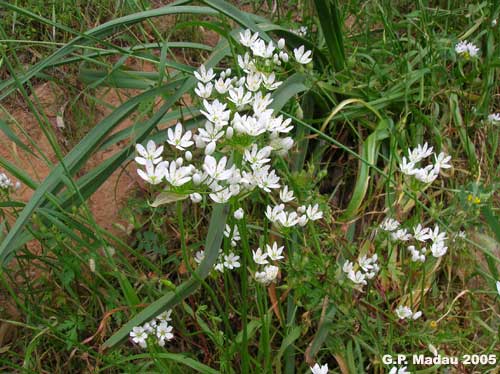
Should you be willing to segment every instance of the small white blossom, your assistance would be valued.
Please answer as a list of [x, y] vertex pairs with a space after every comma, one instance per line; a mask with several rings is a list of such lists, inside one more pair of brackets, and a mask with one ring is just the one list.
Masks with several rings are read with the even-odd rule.
[[267, 258], [268, 254], [269, 253], [263, 252], [261, 248], [259, 248], [255, 251], [252, 251], [254, 263], [262, 265], [268, 264]]
[[283, 203], [286, 203], [294, 200], [295, 199], [293, 191], [289, 189], [287, 185], [285, 185], [282, 190], [281, 189], [279, 193], [280, 199]]
[[237, 220], [241, 220], [244, 216], [244, 212], [242, 208], [237, 209], [234, 213], [234, 218]]
[[488, 116], [488, 121], [493, 124], [499, 124], [500, 122], [500, 113], [494, 113], [489, 115]]
[[310, 367], [312, 374], [328, 374], [328, 364], [327, 364], [320, 366], [321, 365], [317, 363], [312, 367]]
[[135, 159], [136, 162], [141, 165], [146, 165], [147, 161], [154, 163], [152, 164], [157, 164], [163, 160], [161, 156], [163, 152], [164, 148], [163, 146], [157, 147], [153, 140], [149, 140], [145, 149], [141, 144], [136, 144], [136, 150], [139, 155]]
[[308, 207], [307, 205], [306, 214], [309, 220], [313, 221], [316, 220], [323, 218], [323, 212], [319, 210], [319, 208], [318, 204], [313, 205], [315, 206], [309, 205]]
[[277, 243], [275, 241], [272, 246], [271, 246], [267, 244], [266, 243], [267, 255], [270, 259], [274, 261], [278, 261], [284, 258], [284, 256], [282, 255], [284, 248], [283, 246], [279, 247]]
[[387, 217], [386, 217], [380, 225], [380, 227], [382, 230], [391, 232], [396, 230], [399, 228], [400, 224], [397, 220]]
[[465, 40], [456, 44], [455, 49], [456, 53], [460, 55], [462, 55], [467, 58], [472, 58], [478, 56], [479, 52], [479, 48], [474, 44]]
[[307, 64], [311, 62], [312, 60], [311, 56], [312, 52], [310, 51], [305, 51], [305, 47], [303, 45], [293, 50], [296, 61], [300, 63], [301, 64]]
[[183, 128], [181, 124], [177, 122], [174, 132], [170, 127], [167, 131], [167, 143], [171, 144], [176, 148], [183, 151], [195, 143], [191, 140], [192, 136], [191, 131], [187, 131], [184, 135], [183, 132]]
[[[140, 177], [147, 182], [154, 185], [159, 184], [162, 180], [164, 178], [166, 169], [167, 169], [168, 163], [164, 161], [160, 162], [156, 167], [149, 159], [146, 163], [146, 171], [140, 170], [142, 169], [137, 169], [137, 172]], [[175, 167], [175, 163], [174, 164]]]
[[147, 344], [146, 340], [148, 336], [146, 332], [143, 327], [137, 326], [135, 327], [134, 327], [130, 333], [130, 337], [131, 337], [133, 342], [137, 344], [143, 348], [147, 348]]
[[202, 64], [197, 71], [194, 72], [194, 76], [195, 76], [197, 80], [201, 81], [203, 83], [207, 83], [211, 81], [216, 76], [214, 73], [212, 68], [206, 70], [205, 66]]
[[205, 85], [202, 84], [204, 83], [199, 82], [197, 86], [198, 87], [194, 89], [194, 91], [198, 97], [199, 96], [200, 98], [207, 99], [211, 96], [213, 88], [213, 84], [212, 83], [208, 83]]
[[231, 270], [235, 268], [239, 268], [240, 267], [240, 263], [238, 261], [240, 257], [239, 257], [232, 252], [227, 255], [224, 255], [224, 267], [225, 267]]

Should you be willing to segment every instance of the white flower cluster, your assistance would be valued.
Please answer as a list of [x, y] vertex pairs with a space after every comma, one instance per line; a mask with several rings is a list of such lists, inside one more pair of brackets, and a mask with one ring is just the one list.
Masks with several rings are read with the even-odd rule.
[[280, 198], [283, 203], [273, 206], [267, 206], [265, 214], [267, 218], [277, 226], [280, 227], [287, 228], [292, 227], [297, 225], [304, 226], [310, 221], [314, 221], [323, 218], [323, 212], [319, 208], [318, 204], [310, 205], [312, 204], [299, 206], [296, 211], [285, 211], [285, 203], [294, 199], [293, 195], [293, 191], [288, 191], [288, 186], [285, 186], [280, 192]]
[[389, 372], [389, 374], [410, 374], [412, 373], [408, 371], [406, 366], [401, 368], [395, 367], [393, 367]]
[[[169, 323], [171, 320], [171, 315], [172, 311], [169, 310], [162, 313], [152, 320], [141, 326], [135, 326], [129, 334], [133, 343], [138, 345], [142, 348], [147, 348], [148, 341], [156, 341], [159, 346], [164, 347], [166, 342], [174, 338], [174, 334], [172, 333], [173, 327]], [[152, 339], [148, 339], [151, 335]]]
[[291, 29], [289, 30], [299, 36], [303, 37], [307, 36], [308, 30], [307, 26], [301, 26], [297, 29]]
[[[322, 218], [323, 214], [317, 205], [300, 206], [296, 211], [286, 212], [284, 204], [295, 199], [293, 192], [286, 185], [281, 189], [280, 178], [272, 167], [272, 155], [285, 156], [295, 142], [288, 134], [294, 129], [290, 119], [284, 119], [282, 115], [276, 116], [270, 106], [273, 101], [270, 93], [283, 83], [276, 78], [280, 66], [291, 59], [285, 48], [285, 42], [282, 38], [276, 43], [263, 41], [257, 33], [246, 30], [239, 34], [239, 41], [249, 51], [237, 56], [237, 62], [244, 76], [233, 76], [230, 68], [217, 75], [212, 68], [207, 69], [203, 64], [193, 75], [199, 81], [194, 91], [204, 105], [200, 113], [207, 119], [204, 125], [195, 132], [185, 131], [180, 123], [168, 129], [166, 142], [183, 156], [170, 161], [163, 160], [164, 145], [158, 146], [151, 140], [144, 146], [138, 144], [136, 162], [145, 168], [137, 170], [140, 177], [150, 184], [167, 183], [167, 189], [179, 193], [189, 194], [192, 201], [197, 204], [203, 200], [203, 195], [208, 195], [211, 200], [217, 203], [226, 203], [232, 198], [257, 189], [269, 194], [272, 190], [280, 189], [279, 196], [283, 203], [274, 208], [267, 206], [266, 216], [281, 227], [304, 226], [307, 222]], [[254, 252], [254, 262], [265, 267], [255, 273], [255, 280], [267, 284], [275, 280], [279, 271], [277, 261], [282, 259], [283, 248], [274, 243], [266, 246], [265, 254], [260, 248]], [[232, 252], [225, 254], [221, 249], [215, 267], [218, 272], [240, 268], [239, 256]], [[302, 65], [312, 62], [311, 53], [301, 46], [293, 50], [295, 61]], [[230, 241], [232, 248], [236, 247], [240, 237], [237, 226], [227, 225], [224, 234]], [[200, 264], [205, 256], [204, 250], [195, 253], [195, 261]], [[239, 220], [244, 217], [244, 211], [240, 208], [233, 213], [235, 219]], [[196, 149], [202, 150], [202, 156], [197, 158], [192, 156]], [[202, 164], [194, 162], [202, 159]]]
[[447, 237], [445, 232], [440, 232], [439, 226], [435, 225], [434, 229], [424, 227], [420, 224], [414, 226], [411, 233], [408, 229], [400, 227], [400, 223], [396, 220], [388, 217], [378, 226], [384, 231], [389, 232], [392, 239], [396, 241], [408, 241], [413, 240], [416, 245], [409, 245], [407, 248], [412, 256], [412, 261], [417, 262], [424, 262], [428, 251], [426, 247], [419, 248], [415, 247], [420, 243], [431, 242], [430, 250], [433, 256], [437, 258], [441, 257], [446, 253], [448, 248], [446, 244]]
[[374, 256], [369, 257], [365, 255], [358, 259], [357, 267], [353, 262], [347, 260], [343, 265], [342, 271], [346, 273], [348, 278], [359, 287], [361, 288], [365, 285], [367, 285], [367, 281], [375, 277], [379, 270], [379, 266], [377, 262], [378, 258], [377, 254], [372, 255]]
[[[278, 247], [278, 245], [275, 241], [272, 245], [266, 245], [266, 249], [265, 253], [260, 247], [256, 251], [252, 251], [253, 255], [253, 259], [256, 264], [264, 266], [262, 271], [257, 271], [255, 274], [255, 280], [266, 285], [274, 281], [278, 274], [280, 268], [276, 265], [278, 261], [284, 259], [283, 253], [284, 247], [282, 246]], [[273, 262], [273, 264], [270, 264], [269, 260]]]
[[21, 184], [18, 180], [15, 184], [4, 172], [0, 173], [0, 189], [6, 190], [15, 189], [19, 189], [21, 185]]
[[488, 121], [492, 124], [500, 124], [500, 113], [493, 113], [489, 115], [488, 116]]
[[[426, 142], [423, 146], [419, 145], [413, 149], [408, 149], [408, 160], [406, 157], [402, 157], [402, 161], [399, 166], [402, 172], [407, 175], [413, 175], [418, 180], [424, 183], [431, 183], [438, 177], [441, 170], [451, 168], [451, 164], [450, 163], [451, 157], [442, 152], [437, 155], [433, 152], [433, 147], [429, 147]], [[422, 168], [416, 166], [420, 161], [434, 154], [435, 162], [433, 165], [432, 163]]]
[[479, 48], [474, 44], [465, 40], [461, 41], [455, 45], [455, 52], [458, 54], [463, 56], [467, 58], [472, 58], [478, 56], [479, 52]]
[[328, 364], [322, 365], [321, 365], [318, 363], [317, 363], [312, 367], [310, 367], [312, 374], [328, 374], [328, 369], [329, 371]]
[[406, 306], [399, 306], [395, 311], [396, 314], [399, 319], [409, 319], [416, 320], [421, 317], [422, 313], [421, 311], [413, 312], [410, 307]]
[[[215, 203], [225, 203], [232, 197], [256, 188], [269, 192], [280, 187], [280, 178], [270, 166], [272, 152], [284, 156], [293, 145], [293, 139], [287, 135], [293, 128], [290, 119], [284, 119], [282, 115], [275, 117], [273, 109], [269, 108], [273, 100], [269, 92], [277, 88], [282, 82], [278, 81], [274, 71], [267, 72], [288, 61], [283, 38], [275, 45], [272, 41], [267, 44], [255, 34], [247, 30], [239, 34], [241, 44], [250, 48], [253, 57], [247, 52], [244, 56], [238, 55], [238, 62], [245, 74], [241, 77], [231, 77], [231, 68], [221, 72], [218, 77], [211, 68], [207, 70], [203, 64], [194, 74], [199, 82], [195, 92], [203, 101], [203, 108], [201, 112], [207, 120], [204, 126], [194, 134], [190, 131], [184, 132], [182, 124], [178, 123], [174, 129], [168, 129], [167, 142], [177, 150], [184, 152], [184, 156], [171, 161], [164, 161], [162, 155], [164, 147], [156, 145], [151, 139], [145, 148], [138, 144], [136, 162], [144, 166], [146, 170], [138, 169], [139, 176], [147, 182], [153, 184], [158, 184], [165, 181], [174, 189], [183, 186], [199, 191], [190, 194], [192, 202], [201, 202], [203, 193], [207, 193]], [[241, 145], [245, 147], [244, 156], [238, 168], [225, 154], [229, 154], [227, 145]], [[301, 46], [293, 51], [297, 62], [304, 64], [311, 62], [310, 53]], [[191, 162], [194, 157], [189, 149], [193, 146], [204, 150], [205, 156], [202, 164], [198, 166]]]

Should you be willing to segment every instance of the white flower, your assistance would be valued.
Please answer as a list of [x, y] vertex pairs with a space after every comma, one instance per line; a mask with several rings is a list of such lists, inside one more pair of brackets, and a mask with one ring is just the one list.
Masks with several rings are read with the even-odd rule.
[[305, 51], [305, 47], [303, 45], [293, 50], [296, 61], [301, 64], [307, 64], [311, 62], [312, 60], [311, 56], [312, 52], [310, 51]]
[[[156, 167], [149, 159], [146, 163], [146, 171], [140, 170], [142, 169], [137, 169], [137, 172], [140, 177], [147, 182], [154, 185], [159, 184], [162, 180], [164, 178], [166, 169], [167, 169], [168, 163], [164, 161], [160, 162]], [[171, 163], [175, 165], [175, 163]]]
[[447, 239], [446, 234], [445, 232], [440, 232], [439, 226], [437, 224], [434, 228], [434, 230], [430, 230], [429, 233], [429, 239], [430, 239], [434, 242], [438, 242], [443, 241]]
[[431, 247], [431, 251], [434, 257], [438, 258], [443, 256], [447, 252], [447, 248], [444, 241], [436, 241], [438, 242], [434, 242]]
[[230, 114], [230, 110], [226, 110], [226, 104], [221, 104], [217, 99], [210, 103], [206, 100], [203, 100], [205, 111], [201, 110], [200, 112], [211, 122], [215, 124], [216, 126], [221, 127], [228, 125]]
[[267, 255], [270, 259], [274, 261], [278, 261], [284, 258], [282, 254], [284, 249], [284, 246], [278, 247], [278, 245], [275, 241], [272, 246], [271, 246], [267, 244], [266, 243]]
[[430, 230], [429, 228], [425, 228], [420, 224], [418, 224], [413, 230], [414, 232], [413, 237], [417, 240], [423, 242], [424, 242], [429, 239], [429, 234]]
[[488, 121], [493, 124], [497, 124], [500, 123], [500, 113], [494, 113], [489, 115], [488, 116]]
[[281, 81], [276, 81], [276, 77], [274, 72], [273, 72], [269, 74], [268, 75], [264, 74], [261, 75], [262, 81], [262, 83], [266, 89], [270, 90], [274, 90], [279, 87], [282, 83]]
[[204, 128], [200, 128], [198, 129], [199, 133], [199, 139], [205, 143], [209, 143], [207, 144], [213, 143], [215, 144], [218, 140], [224, 136], [224, 131], [220, 130], [222, 129], [216, 125], [215, 125], [210, 122], [206, 122]]
[[224, 236], [225, 236], [230, 239], [231, 239], [231, 246], [235, 247], [236, 246], [238, 241], [241, 239], [239, 231], [237, 226], [233, 226], [232, 230], [231, 228], [227, 223], [225, 226]]
[[309, 220], [313, 221], [316, 220], [321, 219], [323, 216], [323, 212], [319, 210], [319, 208], [318, 204], [316, 204], [313, 206], [311, 205], [307, 206], [306, 210], [306, 214]]
[[163, 160], [161, 156], [163, 152], [164, 148], [163, 146], [157, 147], [153, 140], [149, 140], [145, 148], [140, 144], [136, 144], [136, 150], [139, 155], [135, 159], [136, 162], [141, 165], [146, 165], [147, 161], [154, 163], [152, 164], [157, 164]]
[[194, 72], [194, 77], [195, 75], [196, 79], [204, 83], [207, 83], [211, 81], [216, 76], [214, 73], [212, 68], [211, 68], [207, 71], [204, 65], [202, 64], [198, 70]]
[[228, 100], [229, 100], [234, 103], [237, 107], [237, 109], [242, 109], [244, 106], [252, 103], [252, 93], [250, 92], [245, 92], [244, 88], [245, 87], [242, 86], [235, 88], [230, 88], [229, 91], [229, 96]]
[[412, 237], [412, 235], [408, 233], [407, 229], [399, 229], [391, 233], [391, 236], [393, 240], [397, 240], [406, 241], [410, 240]]
[[439, 173], [440, 169], [447, 169], [452, 167], [453, 166], [449, 163], [451, 159], [451, 156], [448, 156], [444, 153], [442, 152], [435, 156], [436, 161], [434, 165], [434, 169], [436, 173]]
[[174, 334], [172, 333], [173, 327], [167, 324], [169, 323], [165, 322], [162, 322], [157, 326], [156, 330], [156, 334], [158, 339], [158, 344], [163, 347], [165, 344], [165, 342], [174, 338]]
[[415, 248], [415, 246], [411, 246], [413, 245], [407, 247], [407, 248], [410, 252], [412, 255], [412, 261], [415, 262], [425, 262], [426, 257], [425, 254], [427, 251], [427, 249], [425, 247], [420, 250], [420, 251]]
[[410, 318], [413, 314], [412, 310], [409, 307], [405, 306], [399, 306], [395, 311], [395, 312], [399, 319], [403, 319]]
[[242, 208], [237, 209], [234, 213], [234, 218], [237, 220], [241, 220], [244, 216], [244, 212]]
[[287, 212], [289, 213], [284, 212], [283, 214], [279, 216], [279, 222], [282, 226], [287, 227], [292, 227], [298, 224], [298, 220], [299, 220], [298, 216], [296, 212]]
[[478, 56], [479, 52], [479, 48], [474, 44], [465, 40], [456, 44], [455, 49], [456, 53], [462, 55], [467, 58], [472, 58]]
[[183, 136], [183, 128], [181, 124], [177, 123], [175, 127], [175, 132], [170, 127], [167, 131], [167, 142], [172, 145], [178, 149], [183, 151], [195, 143], [191, 140], [192, 136], [191, 131], [187, 131]]
[[272, 222], [277, 222], [281, 220], [281, 216], [285, 215], [284, 208], [284, 204], [280, 204], [274, 207], [268, 206], [266, 208], [265, 216]]
[[223, 78], [219, 78], [215, 83], [214, 87], [220, 94], [224, 94], [227, 93], [232, 86], [232, 82], [230, 78], [228, 78], [224, 80]]
[[266, 46], [265, 42], [261, 39], [257, 39], [250, 47], [254, 55], [259, 57], [266, 58], [266, 59], [272, 57], [275, 47], [272, 41], [269, 42], [267, 46]]
[[413, 162], [408, 162], [406, 158], [407, 157], [403, 157], [401, 162], [399, 165], [400, 169], [403, 174], [410, 175], [414, 175], [417, 171]]
[[172, 317], [171, 319], [172, 310], [171, 309], [163, 312], [156, 317], [159, 321], [163, 321], [167, 322], [171, 321]]
[[380, 227], [382, 230], [391, 232], [397, 230], [400, 225], [400, 224], [397, 220], [387, 217], [386, 217], [380, 225]]
[[[244, 53], [246, 54], [243, 56], [239, 55], [237, 56], [238, 64], [242, 70], [246, 73], [248, 73], [252, 71], [255, 71], [255, 63], [248, 53]], [[243, 77], [243, 84], [245, 78]]]
[[408, 371], [406, 366], [401, 368], [394, 367], [390, 370], [389, 374], [412, 374]]
[[414, 174], [416, 179], [424, 183], [432, 183], [438, 176], [438, 171], [435, 170], [437, 169], [434, 169], [433, 165], [429, 165], [424, 168], [417, 169], [415, 174]]
[[285, 185], [281, 191], [280, 189], [279, 195], [282, 202], [285, 203], [289, 202], [295, 199], [293, 191], [289, 189], [287, 185]]
[[226, 203], [233, 195], [229, 188], [226, 188], [222, 190], [215, 193], [210, 193], [209, 196], [214, 202], [219, 203]]
[[146, 340], [148, 336], [146, 332], [143, 327], [137, 326], [132, 329], [132, 330], [129, 335], [132, 339], [133, 342], [137, 344], [143, 348], [147, 348], [147, 344]]
[[312, 374], [328, 374], [328, 364], [323, 365], [321, 366], [317, 363], [312, 367], [310, 367]]
[[226, 169], [227, 157], [225, 156], [218, 161], [213, 157], [208, 154], [205, 158], [204, 163], [202, 167], [206, 174], [215, 180], [221, 181], [229, 179], [233, 173], [233, 169]]
[[165, 180], [173, 186], [180, 186], [190, 181], [191, 179], [191, 167], [178, 167], [175, 162], [171, 162], [169, 168], [165, 168], [164, 174]]
[[245, 115], [241, 116], [236, 112], [233, 118], [232, 123], [235, 130], [239, 133], [243, 133], [247, 134], [251, 136], [258, 136], [266, 132], [266, 125], [263, 121], [259, 121], [254, 117]]
[[260, 87], [262, 80], [262, 75], [258, 72], [252, 72], [247, 75], [246, 79], [246, 83], [245, 85], [249, 91], [254, 92], [258, 91]]
[[255, 273], [255, 277], [257, 281], [266, 285], [274, 281], [277, 277], [279, 270], [280, 269], [276, 266], [272, 265], [266, 265], [264, 269], [264, 271]]
[[352, 271], [349, 271], [348, 276], [349, 279], [356, 284], [362, 285], [366, 285], [367, 283], [366, 279], [366, 275], [364, 274], [360, 271], [354, 272], [354, 270], [350, 270]]
[[353, 272], [354, 266], [353, 262], [346, 260], [343, 265], [343, 267], [342, 269], [344, 273], [349, 274], [352, 270]]
[[268, 131], [278, 133], [286, 133], [290, 132], [293, 128], [293, 125], [290, 125], [291, 121], [291, 118], [284, 120], [282, 115], [279, 115], [281, 116], [272, 119], [269, 123], [268, 127]]
[[252, 106], [255, 115], [259, 117], [263, 115], [263, 113], [268, 113], [267, 110], [269, 106], [273, 101], [270, 94], [269, 93], [263, 96], [261, 92], [260, 91], [255, 94]]
[[251, 47], [257, 40], [259, 38], [258, 33], [254, 33], [252, 36], [251, 30], [247, 29], [243, 32], [239, 32], [239, 40], [242, 45], [247, 47]]
[[257, 144], [254, 143], [250, 150], [245, 148], [244, 155], [244, 159], [252, 165], [250, 166], [254, 169], [260, 168], [271, 160], [269, 157], [271, 153], [272, 148], [268, 146], [262, 148], [262, 149], [258, 150]]
[[259, 247], [256, 251], [252, 251], [253, 255], [253, 259], [256, 264], [264, 265], [269, 263], [268, 262], [266, 259], [268, 255], [267, 253], [263, 253], [262, 249], [260, 248]]
[[208, 83], [205, 85], [202, 84], [204, 83], [198, 82], [197, 88], [194, 89], [195, 94], [200, 97], [204, 99], [208, 99], [211, 96], [213, 88], [213, 84], [212, 83]]
[[433, 146], [429, 147], [427, 141], [423, 146], [419, 144], [417, 147], [412, 150], [408, 148], [410, 162], [414, 163], [415, 164], [431, 155], [433, 152]]
[[239, 257], [232, 252], [227, 255], [224, 255], [224, 267], [228, 268], [229, 269], [239, 268], [240, 267], [240, 263], [238, 261], [240, 257]]
[[204, 260], [205, 256], [205, 254], [203, 250], [199, 250], [201, 251], [197, 251], [195, 255], [195, 262], [199, 264]]

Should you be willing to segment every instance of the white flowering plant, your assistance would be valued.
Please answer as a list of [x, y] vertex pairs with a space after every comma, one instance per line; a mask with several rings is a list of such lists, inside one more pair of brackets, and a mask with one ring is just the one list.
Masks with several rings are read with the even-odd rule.
[[[4, 100], [0, 129], [7, 138], [0, 160], [1, 225], [0, 259], [7, 270], [0, 271], [2, 310], [8, 316], [0, 320], [2, 363], [9, 372], [28, 367], [32, 372], [71, 372], [260, 373], [415, 372], [419, 365], [383, 362], [384, 355], [461, 353], [470, 347], [489, 355], [497, 352], [498, 306], [500, 287], [498, 244], [498, 146], [500, 118], [498, 100], [497, 8], [494, 3], [467, 4], [451, 1], [439, 8], [393, 2], [316, 1], [309, 3], [252, 3], [256, 15], [247, 11], [252, 5], [220, 0], [178, 1], [165, 5], [147, 0], [124, 5], [116, 14], [88, 21], [110, 20], [82, 33], [80, 24], [74, 40], [62, 43], [61, 20], [56, 12], [46, 17], [4, 1], [2, 7], [16, 15], [9, 27], [2, 27], [0, 99]], [[51, 37], [50, 41], [10, 40], [9, 33], [31, 18]], [[56, 85], [69, 78], [54, 99], [42, 80]], [[89, 0], [91, 13], [107, 5]], [[23, 127], [32, 115], [41, 127]], [[42, 47], [55, 51], [37, 62]], [[82, 139], [65, 139], [68, 134], [87, 133]], [[78, 61], [78, 77], [67, 67]], [[15, 180], [23, 181], [23, 188], [17, 192]], [[17, 102], [31, 113], [19, 113]], [[22, 170], [33, 163], [35, 171]]]

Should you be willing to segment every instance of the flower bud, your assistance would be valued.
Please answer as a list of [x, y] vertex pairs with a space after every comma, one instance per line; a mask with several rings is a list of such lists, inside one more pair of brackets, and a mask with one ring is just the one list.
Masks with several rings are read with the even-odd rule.
[[177, 161], [175, 161], [177, 166], [180, 167], [183, 165], [183, 161], [182, 157], [180, 157], [175, 160]]
[[279, 38], [277, 45], [279, 49], [283, 49], [285, 46], [285, 41], [282, 37], [280, 40]]
[[241, 220], [244, 216], [244, 212], [242, 208], [237, 209], [234, 213], [234, 218], [237, 220]]
[[210, 155], [214, 152], [216, 147], [216, 143], [212, 141], [207, 145], [205, 149], [205, 153], [206, 155]]
[[188, 161], [191, 161], [192, 159], [192, 153], [190, 151], [186, 151], [185, 155], [185, 159]]
[[192, 180], [195, 185], [199, 185], [201, 182], [202, 177], [201, 176], [199, 173], [195, 173], [192, 177]]
[[231, 139], [232, 138], [234, 134], [234, 130], [233, 127], [229, 126], [228, 126], [226, 130], [226, 137], [227, 139]]
[[194, 193], [189, 195], [192, 202], [194, 203], [198, 203], [202, 201], [202, 197], [201, 194], [197, 193]]

